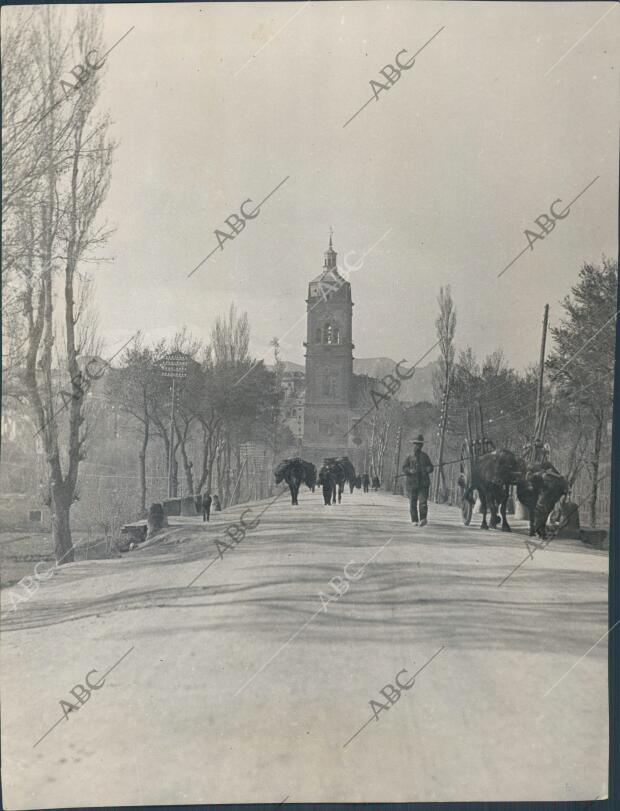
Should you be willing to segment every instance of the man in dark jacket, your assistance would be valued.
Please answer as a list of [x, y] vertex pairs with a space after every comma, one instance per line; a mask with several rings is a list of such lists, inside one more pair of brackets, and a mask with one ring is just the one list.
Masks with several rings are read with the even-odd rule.
[[[411, 521], [416, 525], [423, 526], [427, 524], [427, 505], [430, 486], [430, 475], [434, 468], [427, 454], [421, 450], [425, 439], [421, 434], [413, 441], [414, 452], [406, 458], [402, 469], [406, 476], [409, 495]], [[419, 518], [418, 515], [418, 505], [419, 507]]]
[[361, 478], [362, 478], [363, 491], [364, 493], [368, 493], [369, 491], [370, 479], [368, 473], [364, 473]]
[[318, 482], [322, 487], [325, 506], [329, 506], [333, 503], [336, 504], [337, 486], [337, 481], [335, 471], [334, 473], [335, 458], [325, 458], [324, 463], [319, 472], [318, 477]]
[[202, 512], [203, 522], [210, 520], [210, 513], [212, 501], [212, 498], [208, 490], [203, 494], [202, 501]]

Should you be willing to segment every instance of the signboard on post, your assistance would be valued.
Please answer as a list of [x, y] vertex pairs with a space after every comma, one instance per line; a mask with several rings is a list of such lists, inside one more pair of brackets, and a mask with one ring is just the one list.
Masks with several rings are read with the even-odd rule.
[[164, 357], [159, 363], [163, 376], [175, 379], [182, 379], [186, 377], [190, 358], [186, 354], [179, 352], [175, 352]]

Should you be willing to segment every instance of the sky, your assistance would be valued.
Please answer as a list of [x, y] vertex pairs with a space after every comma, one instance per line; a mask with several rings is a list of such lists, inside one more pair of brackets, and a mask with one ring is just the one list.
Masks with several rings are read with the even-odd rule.
[[[250, 318], [253, 354], [268, 354], [270, 339], [279, 337], [282, 358], [303, 363], [307, 285], [321, 270], [331, 228], [339, 262], [364, 262], [352, 275], [355, 356], [418, 359], [435, 341], [438, 287], [450, 284], [457, 311], [456, 343], [483, 356], [500, 347], [518, 369], [537, 362], [543, 306], [549, 302], [551, 326], [561, 317], [561, 302], [584, 262], [617, 255], [618, 189], [618, 67], [613, 58], [620, 16], [613, 3], [300, 2], [296, 3], [109, 5], [104, 9], [107, 48], [135, 26], [108, 56], [100, 104], [110, 110], [117, 148], [111, 188], [101, 215], [116, 227], [106, 253], [111, 260], [94, 267], [100, 330], [111, 353], [140, 328], [149, 340], [172, 336], [183, 324], [202, 339], [233, 300]], [[188, 279], [189, 272], [218, 245], [215, 233], [246, 199], [248, 212], [282, 183], [234, 240], [228, 240]], [[558, 199], [567, 204], [595, 180], [551, 231], [530, 250], [524, 231]], [[386, 82], [379, 71], [405, 49], [403, 63], [427, 43], [412, 67], [374, 98], [370, 80]], [[500, 278], [498, 273], [525, 248], [529, 248]], [[345, 123], [370, 98], [371, 102], [345, 127]]]

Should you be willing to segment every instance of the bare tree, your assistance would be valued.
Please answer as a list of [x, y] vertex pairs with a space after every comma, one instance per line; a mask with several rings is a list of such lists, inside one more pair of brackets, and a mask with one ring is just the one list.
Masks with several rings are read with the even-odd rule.
[[441, 403], [442, 415], [440, 430], [436, 475], [434, 485], [434, 494], [435, 500], [439, 500], [440, 486], [444, 499], [447, 492], [447, 487], [443, 465], [443, 459], [449, 400], [454, 367], [454, 358], [455, 354], [454, 339], [456, 324], [456, 311], [451, 294], [451, 289], [449, 285], [445, 288], [441, 287], [437, 301], [439, 305], [439, 314], [435, 322], [440, 349], [439, 368], [436, 375], [435, 384], [439, 394], [437, 398], [438, 404]]
[[106, 395], [137, 422], [140, 439], [138, 454], [140, 489], [140, 514], [146, 514], [147, 485], [146, 472], [147, 453], [151, 437], [153, 418], [153, 403], [157, 400], [160, 384], [156, 363], [164, 355], [164, 346], [162, 341], [152, 349], [144, 346], [142, 342], [142, 336], [138, 335], [132, 347], [125, 352], [121, 362], [121, 368], [108, 376], [106, 383]]
[[[29, 60], [23, 71], [28, 80], [28, 147], [21, 143], [26, 136], [15, 126], [16, 104], [11, 107], [6, 150], [17, 157], [16, 164], [5, 166], [8, 188], [10, 216], [7, 228], [12, 246], [12, 290], [21, 303], [25, 329], [25, 359], [24, 386], [37, 423], [47, 460], [49, 489], [46, 496], [52, 512], [52, 531], [56, 558], [59, 564], [74, 560], [70, 521], [70, 506], [77, 498], [79, 464], [85, 457], [86, 439], [83, 392], [84, 376], [78, 361], [79, 355], [96, 351], [93, 320], [84, 318], [91, 290], [86, 276], [79, 272], [81, 263], [106, 241], [105, 229], [95, 227], [98, 213], [108, 189], [113, 145], [108, 139], [108, 118], [96, 119], [95, 107], [99, 93], [100, 74], [94, 72], [66, 103], [57, 104], [61, 78], [70, 66], [67, 59], [72, 47], [82, 55], [101, 46], [101, 12], [93, 7], [78, 7], [74, 26], [67, 32], [67, 12], [49, 5], [33, 14], [29, 22], [26, 53], [22, 48], [18, 68], [24, 59]], [[58, 387], [70, 379], [72, 391], [65, 409], [58, 399]], [[30, 117], [39, 109], [47, 113], [31, 123]]]

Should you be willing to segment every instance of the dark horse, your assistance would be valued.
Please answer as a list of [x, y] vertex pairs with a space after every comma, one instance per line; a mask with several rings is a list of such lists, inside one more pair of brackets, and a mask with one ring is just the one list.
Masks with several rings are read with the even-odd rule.
[[[355, 480], [355, 470], [351, 462], [347, 456], [337, 458], [331, 457], [326, 458], [319, 474], [319, 480], [323, 487], [325, 502], [327, 504], [334, 503], [341, 503], [342, 496], [346, 482], [349, 482], [350, 488], [352, 493]], [[328, 499], [326, 492], [331, 493]]]
[[528, 464], [525, 477], [517, 483], [517, 495], [522, 504], [526, 506], [529, 514], [529, 536], [537, 534], [541, 539], [546, 539], [546, 526], [548, 517], [556, 502], [564, 495], [568, 493], [568, 482], [549, 461]]
[[285, 480], [289, 487], [291, 495], [292, 505], [298, 505], [298, 496], [300, 485], [305, 482], [308, 487], [313, 490], [316, 485], [316, 469], [313, 464], [298, 457], [291, 459], [285, 459], [279, 464], [274, 473], [276, 485]]
[[346, 483], [349, 483], [350, 494], [352, 494], [355, 486], [356, 478], [356, 474], [354, 466], [347, 456], [343, 456], [336, 459], [336, 463], [340, 469], [340, 476], [338, 480], [338, 502], [340, 503], [343, 490]]
[[491, 513], [491, 528], [495, 528], [500, 522], [498, 515], [498, 505], [501, 513], [501, 531], [511, 532], [506, 516], [506, 505], [511, 484], [516, 484], [524, 478], [525, 472], [524, 462], [507, 449], [485, 454], [473, 466], [471, 484], [464, 493], [464, 497], [473, 505], [474, 501], [474, 491], [478, 492], [483, 516], [481, 529], [489, 529], [487, 522], [487, 508]]

